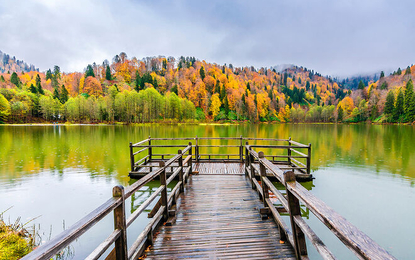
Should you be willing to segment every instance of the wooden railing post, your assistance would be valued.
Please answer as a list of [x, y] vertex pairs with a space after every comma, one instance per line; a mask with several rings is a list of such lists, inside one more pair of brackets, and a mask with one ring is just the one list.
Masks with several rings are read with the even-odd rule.
[[[248, 176], [248, 172], [249, 160], [250, 156], [249, 158], [249, 152], [248, 148], [245, 147], [245, 175]], [[246, 144], [246, 146], [250, 145], [248, 143], [248, 140], [245, 144]]]
[[[188, 167], [190, 167], [189, 173], [188, 176], [193, 173], [193, 159], [192, 146], [192, 142], [189, 142], [189, 146], [191, 147], [189, 150], [189, 155], [192, 155], [188, 161]], [[186, 179], [185, 182], [187, 181]]]
[[167, 191], [166, 172], [165, 165], [164, 161], [160, 161], [159, 164], [159, 166], [162, 170], [160, 174], [160, 185], [164, 185], [164, 187], [161, 192], [161, 206], [164, 206], [163, 218], [165, 222], [168, 218], [168, 200]]
[[311, 172], [310, 166], [311, 164], [311, 143], [309, 143], [308, 145], [308, 149], [307, 164], [307, 174], [310, 174]]
[[195, 157], [196, 162], [199, 162], [199, 148], [198, 143], [199, 139], [198, 141], [198, 136], [197, 135], [195, 139], [196, 139], [195, 149], [195, 153], [196, 159]]
[[[255, 189], [256, 187], [253, 180], [255, 177], [255, 170], [253, 166], [254, 158], [250, 152], [249, 151], [250, 156], [250, 179], [252, 187], [252, 189]], [[249, 150], [253, 149], [250, 147], [249, 147]]]
[[301, 216], [300, 204], [298, 199], [292, 194], [288, 188], [288, 185], [295, 185], [296, 180], [295, 175], [293, 171], [284, 171], [284, 178], [286, 189], [287, 198], [289, 210], [291, 226], [294, 240], [294, 247], [296, 254], [296, 259], [301, 259], [301, 256], [307, 255], [307, 250], [306, 245], [305, 236], [303, 232], [294, 221], [294, 216]]
[[240, 161], [242, 164], [243, 160], [243, 139], [241, 134], [240, 139], [240, 150], [239, 148]]
[[120, 185], [119, 186], [115, 186], [113, 189], [113, 197], [120, 197], [122, 198], [122, 202], [119, 206], [114, 209], [114, 229], [117, 229], [121, 231], [121, 233], [119, 237], [115, 240], [115, 247], [114, 247], [116, 255], [116, 259], [118, 260], [122, 260], [127, 259], [128, 255], [127, 246], [126, 223], [125, 212], [125, 202], [124, 187]]
[[[291, 152], [291, 148], [288, 148], [288, 163], [290, 167], [291, 165], [291, 157], [292, 153]], [[291, 137], [289, 137], [288, 146], [291, 146], [291, 142], [289, 141], [291, 141]]]
[[180, 190], [180, 192], [184, 192], [184, 188], [183, 171], [183, 159], [182, 150], [178, 150], [178, 154], [182, 155], [178, 158], [178, 163], [180, 171], [179, 172], [179, 181], [181, 181]]
[[[151, 163], [152, 157], [152, 153], [151, 140], [151, 136], [149, 136], [148, 139], [149, 139], [148, 144], [149, 145], [148, 150], [149, 162], [151, 166], [152, 161]], [[152, 167], [150, 167], [149, 170], [149, 172], [152, 172]]]
[[261, 150], [258, 154], [259, 159], [259, 163], [261, 179], [261, 183], [263, 194], [263, 199], [264, 207], [268, 207], [266, 200], [267, 199], [269, 198], [269, 190], [264, 180], [266, 177], [266, 169], [261, 160], [262, 159], [265, 157], [263, 152]]
[[131, 172], [135, 171], [134, 170], [135, 158], [134, 160], [133, 145], [131, 141], [129, 144], [130, 150], [130, 154], [131, 168]]

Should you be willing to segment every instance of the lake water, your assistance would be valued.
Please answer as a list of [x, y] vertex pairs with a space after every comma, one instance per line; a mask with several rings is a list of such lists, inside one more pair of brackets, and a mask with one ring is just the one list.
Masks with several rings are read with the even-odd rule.
[[[12, 206], [3, 216], [13, 222], [18, 216], [25, 222], [35, 218], [29, 225], [35, 224], [42, 236], [41, 240], [46, 241], [74, 223], [110, 197], [114, 186], [120, 184], [126, 186], [132, 183], [128, 176], [129, 166], [129, 142], [136, 142], [149, 137], [180, 137], [207, 136], [212, 137], [241, 136], [272, 138], [291, 138], [299, 142], [312, 144], [311, 168], [314, 178], [312, 192], [399, 259], [412, 259], [415, 254], [413, 243], [415, 236], [415, 226], [413, 221], [415, 210], [415, 127], [409, 126], [290, 124], [259, 125], [246, 124], [242, 125], [155, 125], [133, 126], [0, 126], [0, 213]], [[69, 247], [68, 256], [81, 260], [111, 232], [113, 220], [111, 214]], [[338, 258], [347, 259], [354, 256], [310, 213], [309, 223]], [[127, 201], [127, 213], [147, 198], [155, 184], [150, 184], [142, 189], [132, 200]], [[130, 245], [146, 223], [146, 213], [130, 227], [128, 240]], [[311, 259], [318, 257], [309, 245]]]

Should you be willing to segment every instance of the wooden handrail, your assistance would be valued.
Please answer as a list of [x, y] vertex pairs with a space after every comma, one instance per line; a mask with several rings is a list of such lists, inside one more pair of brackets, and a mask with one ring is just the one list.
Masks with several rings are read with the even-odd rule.
[[[320, 239], [308, 225], [300, 215], [299, 200], [324, 224], [354, 253], [361, 259], [396, 259], [373, 240], [311, 193], [295, 180], [295, 174], [291, 171], [282, 171], [279, 167], [268, 160], [261, 151], [258, 153], [251, 148], [254, 146], [245, 145], [246, 152], [246, 156], [254, 158], [259, 162], [259, 168], [253, 165], [251, 160], [247, 159], [246, 172], [248, 172], [248, 167], [252, 171], [259, 171], [261, 178], [261, 187], [257, 182], [254, 174], [250, 174], [251, 181], [264, 201], [264, 206], [269, 208], [272, 215], [280, 228], [280, 234], [288, 239], [295, 249], [298, 260], [307, 254], [305, 243], [304, 235], [308, 237], [311, 242], [324, 259], [336, 259], [333, 255]], [[271, 202], [266, 193], [268, 189], [275, 194], [285, 209], [289, 211], [293, 233], [290, 234], [284, 222], [275, 207]], [[285, 186], [287, 194], [287, 199], [282, 195], [265, 175], [266, 169]]]
[[[159, 168], [151, 172], [133, 184], [125, 188], [121, 186], [115, 186], [113, 190], [113, 197], [104, 203], [63, 232], [59, 234], [54, 238], [22, 258], [26, 260], [39, 259], [50, 259], [92, 227], [110, 213], [114, 211], [114, 220], [115, 226], [114, 230], [86, 259], [99, 259], [111, 245], [115, 243], [115, 247], [112, 253], [118, 259], [127, 259], [127, 254], [129, 259], [140, 253], [144, 247], [140, 247], [145, 238], [152, 240], [152, 236], [153, 226], [158, 224], [162, 218], [167, 221], [169, 205], [172, 205], [173, 200], [169, 199], [177, 196], [177, 192], [181, 191], [180, 187], [183, 182], [179, 182], [173, 190], [174, 191], [168, 198], [167, 193], [167, 185], [173, 178], [166, 179], [166, 168], [170, 166], [177, 161], [180, 165], [187, 152], [187, 168], [190, 169], [192, 144], [190, 142], [183, 151], [179, 150], [178, 154], [166, 162], [160, 162]], [[153, 218], [138, 238], [131, 249], [127, 252], [126, 234], [126, 230], [132, 223], [151, 203], [161, 193], [162, 204]], [[161, 185], [148, 199], [141, 204], [139, 208], [126, 220], [124, 206], [125, 200], [138, 190], [157, 176], [161, 176]], [[174, 176], [182, 172], [187, 175], [189, 170], [183, 171], [184, 164], [174, 172]], [[130, 150], [135, 145], [130, 144]], [[144, 140], [147, 142], [151, 138]], [[144, 143], [142, 141], [136, 144]]]

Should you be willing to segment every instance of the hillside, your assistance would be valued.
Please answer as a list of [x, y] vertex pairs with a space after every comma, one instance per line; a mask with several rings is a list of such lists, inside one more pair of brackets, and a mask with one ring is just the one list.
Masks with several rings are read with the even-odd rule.
[[[66, 120], [74, 122], [109, 122], [120, 121], [129, 123], [136, 122], [238, 120], [290, 122], [379, 121], [393, 121], [389, 114], [383, 115], [388, 91], [396, 93], [414, 76], [411, 69], [409, 74], [383, 76], [377, 82], [360, 83], [358, 90], [344, 90], [342, 85], [309, 69], [295, 66], [288, 66], [280, 72], [274, 69], [246, 67], [241, 68], [230, 65], [220, 65], [197, 60], [193, 57], [151, 57], [140, 60], [134, 57], [130, 59], [125, 53], [121, 53], [113, 58], [112, 63], [106, 61], [101, 64], [88, 65], [84, 72], [67, 73], [61, 72], [58, 66], [44, 73], [34, 72], [2, 73], [0, 80], [0, 93], [6, 98], [11, 115], [3, 116], [3, 121], [14, 122], [23, 122], [45, 120]], [[411, 121], [410, 116], [396, 120]]]
[[17, 60], [14, 56], [12, 57], [9, 55], [0, 51], [0, 71], [1, 73], [8, 72], [12, 73], [13, 72], [23, 72], [38, 71], [38, 69], [33, 65], [29, 65], [23, 61], [19, 60]]

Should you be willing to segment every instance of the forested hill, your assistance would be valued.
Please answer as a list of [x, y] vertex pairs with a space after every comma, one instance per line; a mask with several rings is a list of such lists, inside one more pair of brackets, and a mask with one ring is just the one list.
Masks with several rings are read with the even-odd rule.
[[0, 51], [0, 72], [2, 73], [7, 72], [11, 73], [16, 72], [23, 72], [38, 71], [38, 69], [33, 65], [29, 65], [23, 61], [19, 60], [16, 60], [15, 56], [12, 57], [9, 55]]
[[[274, 69], [247, 67], [235, 67], [231, 65], [220, 65], [197, 60], [193, 57], [151, 57], [142, 59], [130, 58], [123, 52], [113, 58], [112, 62], [105, 61], [101, 64], [89, 64], [83, 72], [63, 73], [58, 65], [44, 73], [33, 71], [25, 73], [2, 73], [0, 79], [0, 105], [0, 121], [17, 122], [52, 120], [79, 122], [129, 122], [190, 121], [212, 121], [235, 120], [290, 122], [380, 121], [412, 121], [411, 115], [395, 116], [399, 109], [399, 103], [393, 99], [393, 113], [384, 110], [388, 91], [398, 96], [399, 89], [411, 83], [412, 73], [411, 69], [385, 77], [383, 74], [379, 81], [366, 83], [360, 82], [357, 90], [345, 90], [329, 77], [324, 77], [313, 71], [303, 67], [291, 66], [279, 72]], [[405, 104], [409, 106], [411, 99], [409, 92], [405, 93], [408, 98]]]

